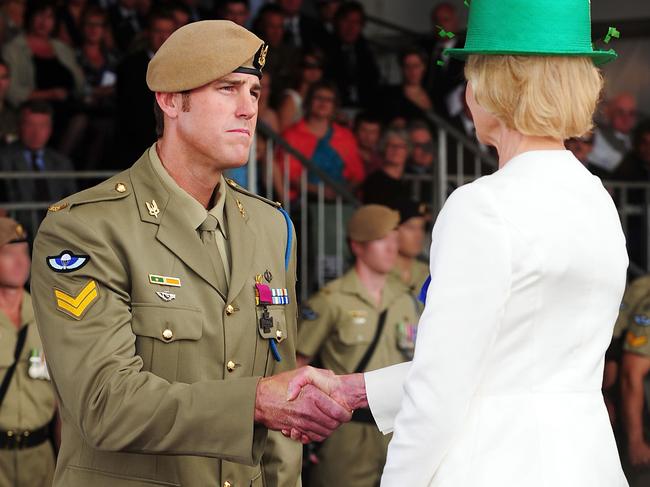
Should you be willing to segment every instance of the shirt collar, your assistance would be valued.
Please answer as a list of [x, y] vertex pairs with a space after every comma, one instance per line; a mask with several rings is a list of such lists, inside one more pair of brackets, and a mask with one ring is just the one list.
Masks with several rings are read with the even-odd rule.
[[156, 146], [156, 142], [149, 148], [149, 156], [153, 168], [156, 173], [170, 192], [174, 195], [177, 201], [183, 208], [188, 217], [189, 222], [192, 227], [196, 229], [201, 225], [209, 213], [215, 217], [218, 221], [222, 232], [226, 238], [225, 215], [224, 209], [226, 193], [225, 192], [226, 183], [222, 174], [220, 182], [216, 189], [215, 201], [212, 202], [212, 208], [208, 211], [194, 198], [179, 186], [166, 170], [157, 153]]

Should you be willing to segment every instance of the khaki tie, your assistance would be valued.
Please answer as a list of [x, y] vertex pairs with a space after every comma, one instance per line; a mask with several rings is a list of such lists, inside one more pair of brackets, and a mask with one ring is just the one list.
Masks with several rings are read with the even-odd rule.
[[214, 215], [208, 214], [206, 218], [199, 228], [201, 239], [206, 248], [208, 254], [213, 265], [217, 278], [217, 284], [219, 288], [226, 296], [228, 291], [228, 281], [224, 267], [223, 259], [227, 256], [222, 256], [216, 241], [216, 232], [218, 231], [219, 223]]

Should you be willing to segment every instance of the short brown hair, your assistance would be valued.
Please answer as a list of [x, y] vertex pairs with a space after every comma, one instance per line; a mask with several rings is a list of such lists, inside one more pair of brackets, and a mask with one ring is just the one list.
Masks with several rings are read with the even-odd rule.
[[[161, 138], [164, 133], [164, 113], [158, 104], [157, 100], [154, 98], [154, 104], [153, 108], [155, 121], [155, 126], [156, 134], [157, 138]], [[182, 98], [182, 111], [190, 111], [190, 103], [189, 99], [190, 95], [190, 91], [181, 92]]]
[[599, 99], [603, 84], [602, 76], [591, 60], [584, 57], [552, 56], [470, 55], [465, 67], [465, 75], [472, 87], [477, 102], [500, 120], [508, 127], [525, 135], [551, 137], [562, 140], [583, 135], [593, 128], [593, 114]]

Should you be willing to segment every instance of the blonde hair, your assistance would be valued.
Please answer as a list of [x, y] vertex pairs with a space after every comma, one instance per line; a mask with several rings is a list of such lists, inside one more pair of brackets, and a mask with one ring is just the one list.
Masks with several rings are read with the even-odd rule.
[[550, 137], [563, 140], [573, 137], [580, 137], [593, 128], [593, 114], [599, 99], [603, 84], [602, 76], [591, 60], [585, 57], [551, 56], [471, 55], [465, 65], [465, 76], [471, 84], [476, 101], [500, 120], [508, 127], [525, 135]]

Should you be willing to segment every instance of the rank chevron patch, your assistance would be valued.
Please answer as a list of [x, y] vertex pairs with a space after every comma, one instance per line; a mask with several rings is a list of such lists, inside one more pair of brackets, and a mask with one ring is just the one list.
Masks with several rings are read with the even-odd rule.
[[57, 309], [67, 315], [77, 320], [81, 320], [87, 311], [91, 306], [99, 297], [99, 289], [94, 280], [90, 280], [75, 297], [65, 292], [55, 288], [54, 293], [56, 300]]

